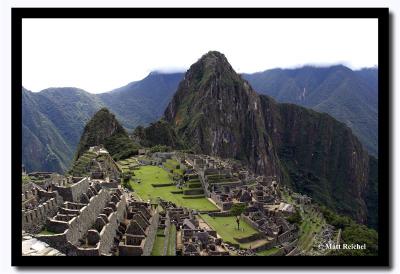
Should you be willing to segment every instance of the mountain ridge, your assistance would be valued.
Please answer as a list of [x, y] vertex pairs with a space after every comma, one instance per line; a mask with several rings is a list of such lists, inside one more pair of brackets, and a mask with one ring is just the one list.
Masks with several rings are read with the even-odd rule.
[[[146, 126], [160, 118], [178, 86], [179, 82], [183, 79], [184, 73], [174, 73], [152, 72], [142, 80], [132, 82], [124, 86], [106, 93], [96, 94], [89, 93], [81, 89], [73, 88], [49, 88], [39, 92], [29, 93], [30, 104], [22, 104], [28, 108], [30, 113], [34, 113], [33, 117], [37, 117], [35, 122], [23, 115], [23, 128], [28, 130], [23, 130], [23, 140], [34, 140], [32, 144], [23, 145], [23, 163], [28, 171], [38, 170], [63, 172], [68, 169], [85, 124], [96, 111], [103, 107], [109, 108], [128, 131], [132, 131], [138, 125]], [[358, 137], [367, 135], [366, 139], [360, 138], [363, 144], [370, 152], [377, 149], [377, 129], [369, 125], [371, 121], [377, 121], [377, 110], [373, 107], [366, 108], [361, 105], [352, 107], [344, 107], [339, 103], [331, 104], [324, 102], [313, 107], [316, 111], [325, 112], [326, 108], [332, 109], [331, 115], [343, 122], [349, 121], [346, 123]], [[377, 101], [377, 80], [376, 67], [354, 71], [374, 92], [372, 101]], [[40, 124], [45, 128], [41, 129], [37, 126], [33, 126], [33, 122], [39, 125], [39, 121], [48, 121]], [[39, 131], [45, 131], [48, 137], [44, 137]], [[255, 85], [252, 81], [248, 81], [251, 85]], [[23, 95], [23, 101], [28, 98]], [[353, 108], [358, 112], [353, 114]], [[37, 155], [31, 155], [34, 150]], [[340, 99], [344, 95], [335, 97]], [[280, 69], [276, 71], [283, 71], [286, 69]], [[370, 140], [375, 140], [369, 145]], [[27, 91], [23, 88], [23, 94]], [[323, 68], [312, 68], [318, 70]], [[254, 90], [261, 93], [259, 89]], [[354, 124], [358, 122], [359, 126]]]
[[364, 146], [372, 155], [377, 156], [378, 152], [378, 101], [377, 68], [372, 68], [357, 70], [354, 71], [342, 65], [322, 68], [309, 66], [303, 67], [299, 69], [288, 69], [268, 70], [254, 74], [242, 74], [243, 77], [251, 83], [255, 90], [261, 94], [270, 95], [278, 101], [284, 103], [292, 103], [313, 109], [320, 112], [326, 112], [338, 120], [347, 124], [362, 142]]

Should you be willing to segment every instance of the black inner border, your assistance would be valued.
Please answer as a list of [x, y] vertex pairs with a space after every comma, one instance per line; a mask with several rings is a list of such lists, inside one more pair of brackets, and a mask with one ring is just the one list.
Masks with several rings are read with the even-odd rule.
[[[390, 262], [389, 253], [390, 214], [389, 209], [389, 191], [391, 183], [389, 173], [390, 166], [389, 151], [390, 138], [389, 134], [390, 116], [389, 104], [390, 90], [389, 81], [390, 71], [389, 54], [390, 50], [389, 39], [389, 8], [384, 8], [12, 8], [12, 139], [12, 235], [12, 266], [108, 266], [112, 267], [123, 266], [146, 266], [150, 267], [171, 266], [201, 267], [214, 266], [235, 267], [278, 266], [290, 267], [297, 266], [332, 266], [336, 267], [347, 266], [389, 266]], [[264, 257], [260, 256], [242, 257], [215, 257], [211, 256], [198, 258], [192, 257], [134, 257], [130, 259], [122, 257], [104, 257], [100, 258], [92, 257], [42, 257], [22, 256], [21, 233], [22, 222], [21, 215], [21, 167], [22, 121], [21, 117], [22, 59], [22, 22], [23, 18], [150, 18], [213, 18], [269, 18], [378, 18], [378, 66], [379, 104], [378, 108], [379, 118], [379, 159], [378, 163], [379, 185], [378, 189], [379, 197], [379, 255], [374, 257], [335, 257], [331, 256], [321, 257], [308, 256], [304, 257]]]

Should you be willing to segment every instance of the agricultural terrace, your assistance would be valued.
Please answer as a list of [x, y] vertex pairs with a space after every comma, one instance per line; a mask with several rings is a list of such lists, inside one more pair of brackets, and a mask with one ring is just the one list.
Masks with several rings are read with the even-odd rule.
[[179, 163], [179, 162], [174, 159], [167, 159], [163, 164], [164, 167], [169, 170], [173, 172], [173, 174], [174, 174], [178, 175], [183, 176], [184, 172], [184, 166], [180, 164]]
[[300, 232], [300, 236], [298, 244], [301, 249], [307, 251], [311, 249], [314, 241], [315, 235], [321, 232], [322, 228], [326, 222], [321, 213], [317, 212], [312, 208], [305, 205], [301, 213], [302, 217], [302, 221], [299, 226]]
[[96, 154], [95, 152], [87, 151], [85, 153], [81, 155], [77, 161], [75, 161], [70, 171], [70, 174], [73, 176], [83, 176], [87, 174], [86, 170], [85, 169], [86, 167], [89, 163], [92, 158], [96, 156]]

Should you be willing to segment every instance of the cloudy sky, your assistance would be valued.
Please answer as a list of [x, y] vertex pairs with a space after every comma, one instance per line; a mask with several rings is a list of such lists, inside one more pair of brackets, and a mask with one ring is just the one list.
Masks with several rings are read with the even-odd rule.
[[130, 82], [142, 79], [152, 71], [184, 71], [210, 49], [223, 52], [238, 73], [250, 73], [278, 67], [289, 68], [310, 64], [322, 66], [341, 63], [355, 69], [377, 65], [378, 55], [378, 28], [377, 19], [23, 19], [23, 84], [26, 89], [36, 92], [49, 87], [78, 87], [93, 93], [106, 92], [124, 85]]

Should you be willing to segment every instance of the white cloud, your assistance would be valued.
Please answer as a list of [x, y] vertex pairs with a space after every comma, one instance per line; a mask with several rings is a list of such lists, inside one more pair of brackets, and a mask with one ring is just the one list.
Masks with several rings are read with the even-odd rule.
[[153, 70], [164, 71], [175, 71], [187, 68], [209, 50], [217, 50], [224, 53], [237, 72], [255, 72], [277, 67], [296, 67], [305, 64], [333, 64], [342, 63], [353, 68], [357, 68], [376, 65], [378, 56], [378, 38], [377, 19], [23, 19], [23, 85], [34, 92], [49, 87], [74, 86], [95, 93], [108, 91], [144, 77]]

